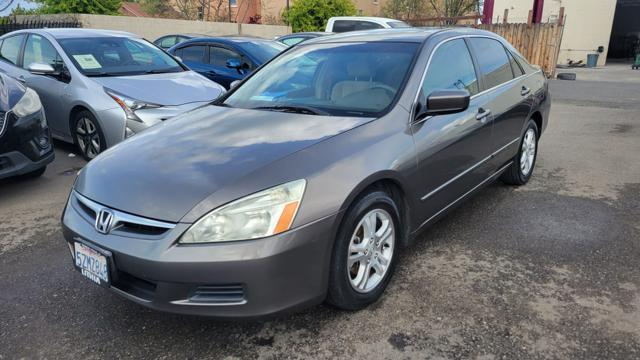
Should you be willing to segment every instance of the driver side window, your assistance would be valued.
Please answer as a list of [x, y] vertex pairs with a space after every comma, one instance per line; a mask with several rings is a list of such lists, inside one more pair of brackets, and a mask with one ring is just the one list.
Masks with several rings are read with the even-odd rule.
[[224, 48], [217, 46], [211, 46], [209, 50], [210, 50], [209, 55], [209, 64], [216, 66], [225, 67], [227, 60], [232, 59], [236, 60], [241, 63], [244, 61], [241, 55], [236, 52], [229, 49]]
[[35, 34], [30, 34], [25, 45], [22, 67], [26, 69], [33, 63], [49, 64], [57, 72], [61, 72], [64, 67], [63, 61], [56, 50], [50, 42], [42, 36]]
[[457, 39], [443, 43], [436, 51], [432, 58], [428, 68], [422, 88], [424, 96], [427, 97], [435, 90], [459, 90], [464, 89], [468, 90], [471, 95], [478, 94], [479, 88], [476, 73], [467, 45], [463, 39]]

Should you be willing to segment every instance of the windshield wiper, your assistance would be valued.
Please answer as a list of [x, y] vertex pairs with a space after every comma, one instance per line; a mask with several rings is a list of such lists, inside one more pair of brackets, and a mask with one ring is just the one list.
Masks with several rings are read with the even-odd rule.
[[162, 69], [155, 69], [151, 70], [148, 70], [144, 72], [147, 74], [155, 74], [170, 73], [175, 73], [184, 71], [181, 69], [178, 70]]
[[329, 115], [329, 113], [327, 112], [313, 107], [296, 105], [276, 105], [272, 106], [265, 106], [252, 108], [259, 110], [265, 110], [285, 112], [305, 114], [318, 115]]
[[100, 72], [92, 72], [90, 73], [85, 73], [85, 76], [90, 77], [109, 77], [120, 76], [124, 76], [124, 74], [122, 73], [118, 73]]

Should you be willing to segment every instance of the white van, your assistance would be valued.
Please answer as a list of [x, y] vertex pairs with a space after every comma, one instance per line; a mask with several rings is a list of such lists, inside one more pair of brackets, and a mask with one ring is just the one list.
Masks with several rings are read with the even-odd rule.
[[390, 28], [407, 28], [411, 26], [405, 22], [389, 18], [371, 17], [343, 16], [345, 17], [333, 17], [328, 20], [326, 27], [325, 32], [341, 33], [350, 31], [367, 30]]

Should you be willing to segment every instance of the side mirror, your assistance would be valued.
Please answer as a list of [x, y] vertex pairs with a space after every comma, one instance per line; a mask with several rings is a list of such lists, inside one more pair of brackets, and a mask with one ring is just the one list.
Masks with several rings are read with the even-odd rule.
[[230, 89], [231, 89], [237, 86], [241, 81], [242, 80], [236, 80], [230, 83]]
[[226, 62], [226, 67], [231, 68], [238, 69], [238, 70], [242, 67], [242, 63], [237, 59], [228, 59]]
[[418, 110], [416, 113], [416, 120], [420, 119], [426, 116], [430, 116], [456, 113], [464, 111], [469, 107], [470, 99], [470, 93], [466, 90], [437, 90], [428, 95], [425, 105], [423, 100], [418, 106]]
[[48, 75], [55, 74], [56, 72], [54, 68], [51, 65], [42, 63], [31, 63], [28, 67], [28, 71], [34, 74], [39, 75]]

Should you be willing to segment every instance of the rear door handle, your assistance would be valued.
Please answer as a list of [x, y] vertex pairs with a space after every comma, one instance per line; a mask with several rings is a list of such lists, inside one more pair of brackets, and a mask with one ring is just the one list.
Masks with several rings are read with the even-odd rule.
[[24, 77], [25, 76], [20, 75], [22, 76], [18, 76], [17, 80], [21, 83], [24, 84], [26, 81]]
[[530, 94], [531, 90], [528, 87], [524, 86], [523, 86], [521, 90], [521, 94], [522, 96], [526, 96]]
[[476, 116], [476, 119], [480, 121], [484, 121], [491, 113], [492, 112], [488, 109], [486, 109], [480, 108]]

